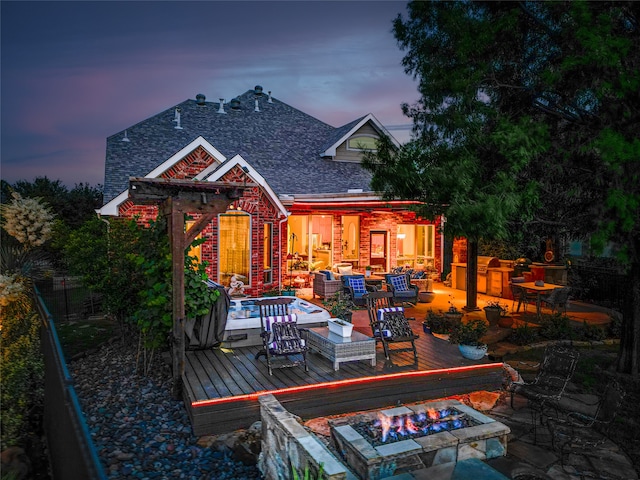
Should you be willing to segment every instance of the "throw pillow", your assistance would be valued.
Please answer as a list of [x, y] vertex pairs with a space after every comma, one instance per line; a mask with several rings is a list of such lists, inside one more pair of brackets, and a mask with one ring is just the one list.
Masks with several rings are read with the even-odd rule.
[[394, 276], [390, 277], [391, 283], [394, 289], [395, 290], [400, 292], [401, 291], [407, 291], [408, 289], [406, 278], [403, 274], [398, 276]]
[[354, 278], [349, 278], [349, 285], [353, 290], [354, 294], [358, 295], [362, 295], [366, 293], [366, 290], [364, 278], [360, 277], [356, 277]]
[[338, 273], [341, 275], [351, 275], [352, 273], [352, 266], [347, 266], [349, 267], [344, 266], [346, 267], [338, 267]]

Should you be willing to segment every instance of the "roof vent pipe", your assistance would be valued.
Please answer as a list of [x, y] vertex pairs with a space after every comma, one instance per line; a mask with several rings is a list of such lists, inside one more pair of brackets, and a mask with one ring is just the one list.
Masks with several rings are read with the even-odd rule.
[[254, 110], [256, 112], [260, 112], [258, 99], [256, 97], [255, 101], [255, 105]]
[[180, 110], [181, 109], [177, 108], [175, 110], [174, 120], [172, 121], [176, 122], [176, 126], [173, 128], [178, 129], [182, 129], [181, 124], [181, 115]]
[[269, 91], [268, 94], [268, 103], [273, 103], [271, 95], [271, 91]]
[[237, 97], [236, 97], [231, 100], [230, 105], [232, 110], [240, 110], [240, 99]]
[[259, 85], [256, 85], [254, 88], [254, 92], [256, 96], [262, 96], [263, 92], [263, 87]]
[[197, 104], [204, 107], [206, 98], [204, 94], [197, 94], [196, 97]]
[[219, 108], [217, 112], [217, 113], [222, 114], [226, 114], [226, 110], [225, 112], [224, 107], [225, 100], [224, 98], [220, 98]]
[[127, 133], [127, 129], [126, 131], [125, 129], [124, 136], [121, 140], [123, 142], [130, 142], [130, 138], [129, 140]]

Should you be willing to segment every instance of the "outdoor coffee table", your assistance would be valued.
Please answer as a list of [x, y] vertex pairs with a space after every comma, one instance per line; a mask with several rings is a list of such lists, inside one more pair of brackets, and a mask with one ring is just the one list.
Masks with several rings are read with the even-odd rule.
[[376, 362], [376, 340], [356, 331], [352, 332], [351, 337], [342, 337], [334, 333], [329, 332], [328, 327], [309, 328], [307, 337], [309, 349], [316, 351], [321, 355], [332, 361], [334, 370], [337, 371], [341, 362], [361, 360], [371, 360], [371, 366], [375, 366]]

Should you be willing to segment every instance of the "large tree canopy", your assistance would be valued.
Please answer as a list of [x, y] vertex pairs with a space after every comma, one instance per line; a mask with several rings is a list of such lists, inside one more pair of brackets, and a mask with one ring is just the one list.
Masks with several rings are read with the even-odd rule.
[[407, 21], [400, 16], [394, 21], [394, 34], [405, 54], [403, 61], [405, 71], [419, 80], [420, 101], [413, 105], [402, 105], [406, 115], [413, 119], [415, 139], [397, 152], [386, 142], [381, 143], [377, 153], [368, 157], [366, 164], [374, 173], [373, 187], [388, 198], [399, 197], [418, 199], [425, 203], [418, 212], [426, 216], [445, 215], [447, 232], [476, 241], [480, 238], [512, 238], [519, 233], [543, 236], [564, 233], [593, 239], [597, 247], [614, 241], [629, 268], [631, 290], [625, 320], [619, 370], [637, 374], [640, 314], [640, 57], [639, 4], [630, 2], [447, 2], [410, 2]]

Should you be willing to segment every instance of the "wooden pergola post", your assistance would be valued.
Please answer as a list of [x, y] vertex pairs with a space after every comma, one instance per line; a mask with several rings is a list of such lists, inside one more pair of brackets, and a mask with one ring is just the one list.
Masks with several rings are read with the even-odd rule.
[[[185, 369], [185, 334], [184, 330], [185, 318], [184, 271], [185, 250], [217, 214], [224, 213], [232, 202], [241, 197], [243, 190], [254, 185], [220, 182], [209, 182], [184, 180], [138, 178], [131, 178], [129, 184], [129, 197], [135, 204], [159, 204], [161, 214], [167, 218], [168, 230], [172, 259], [172, 296], [173, 306], [172, 357], [173, 377], [172, 394], [177, 400], [182, 396], [182, 379]], [[185, 215], [189, 213], [198, 213], [202, 215], [189, 230], [185, 232]]]

